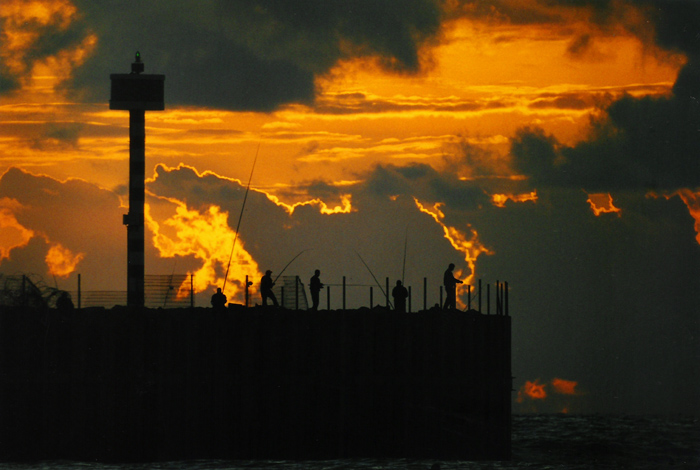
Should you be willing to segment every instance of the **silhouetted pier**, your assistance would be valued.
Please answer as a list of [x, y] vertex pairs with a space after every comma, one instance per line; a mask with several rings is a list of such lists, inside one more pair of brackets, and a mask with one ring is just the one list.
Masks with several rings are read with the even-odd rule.
[[400, 313], [379, 309], [317, 312], [235, 307], [221, 313], [195, 308], [165, 310], [85, 309], [66, 315], [55, 310], [41, 311], [6, 308], [0, 312], [0, 461], [54, 459], [137, 461], [206, 458], [237, 459], [273, 458], [310, 459], [361, 457], [390, 457], [456, 459], [507, 459], [510, 455], [511, 377], [509, 315], [484, 315], [474, 311]]

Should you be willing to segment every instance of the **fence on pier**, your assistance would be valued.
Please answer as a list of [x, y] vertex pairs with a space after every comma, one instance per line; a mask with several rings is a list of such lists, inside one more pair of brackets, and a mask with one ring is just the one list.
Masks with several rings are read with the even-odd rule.
[[[144, 275], [144, 306], [150, 308], [181, 308], [194, 307], [195, 292], [193, 287], [194, 275], [190, 274], [173, 274], [169, 275]], [[127, 305], [127, 291], [105, 290], [94, 290], [82, 291], [81, 286], [80, 274], [78, 280], [78, 290], [69, 292], [77, 308], [89, 307], [110, 307]]]
[[[376, 306], [384, 306], [388, 309], [394, 309], [391, 298], [390, 279], [386, 278], [385, 285], [347, 283], [344, 275], [340, 284], [325, 284], [325, 303], [320, 301], [321, 306], [325, 305], [327, 310], [331, 310], [331, 300], [340, 294], [342, 311], [347, 309], [347, 298], [349, 289], [363, 288], [368, 290], [368, 305], [371, 310]], [[309, 307], [304, 285], [299, 276], [283, 276], [283, 285], [274, 286], [273, 291], [280, 300], [280, 305], [285, 308], [297, 310], [305, 310]], [[484, 294], [481, 278], [473, 289], [471, 285], [464, 286], [467, 290], [467, 302], [465, 310], [473, 310], [491, 315], [491, 284], [486, 284]], [[508, 283], [496, 281], [494, 285], [495, 315], [509, 315], [508, 298]], [[428, 295], [427, 278], [423, 278], [423, 295], [422, 310], [428, 310]], [[413, 290], [411, 286], [407, 286], [408, 294], [406, 309], [409, 313], [413, 311]], [[439, 303], [436, 308], [441, 308], [444, 304], [443, 298], [444, 286], [439, 286]], [[246, 300], [245, 307], [249, 306], [249, 292], [247, 286], [245, 296]], [[379, 291], [375, 301], [375, 287]], [[246, 277], [246, 286], [249, 281]], [[336, 294], [339, 288], [341, 293]]]
[[[194, 274], [172, 274], [170, 275], [145, 275], [145, 306], [149, 308], [193, 308], [195, 304]], [[325, 284], [321, 297], [319, 307], [331, 310], [332, 302], [336, 309], [346, 310], [349, 291], [353, 291], [352, 299], [365, 297], [360, 304], [369, 308], [382, 307], [393, 309], [389, 277], [386, 277], [384, 285], [348, 283], [343, 275], [342, 282]], [[46, 287], [36, 276], [0, 276], [0, 305], [17, 306], [25, 304], [36, 297], [40, 300], [43, 297], [48, 307], [54, 307], [61, 290]], [[461, 287], [468, 292], [460, 297], [467, 301], [462, 310], [472, 310], [487, 314], [492, 314], [491, 304], [492, 296], [495, 300], [495, 315], [508, 315], [508, 283], [497, 281], [493, 284], [485, 284], [479, 279], [475, 286], [468, 285]], [[81, 289], [81, 276], [78, 274], [78, 285], [76, 291], [68, 291], [76, 308], [93, 307], [102, 307], [109, 308], [127, 304], [127, 291], [103, 290], [91, 290], [85, 291]], [[299, 276], [283, 276], [273, 289], [281, 307], [292, 310], [307, 310], [309, 306], [305, 285]], [[444, 305], [444, 287], [439, 285], [439, 303], [428, 306], [429, 295], [435, 295], [428, 288], [428, 279], [423, 277], [423, 285], [421, 290], [407, 286], [406, 312], [410, 312], [440, 308]], [[256, 305], [254, 301], [250, 301], [250, 288], [246, 287], [244, 306]], [[366, 289], [366, 294], [358, 293], [361, 289]]]

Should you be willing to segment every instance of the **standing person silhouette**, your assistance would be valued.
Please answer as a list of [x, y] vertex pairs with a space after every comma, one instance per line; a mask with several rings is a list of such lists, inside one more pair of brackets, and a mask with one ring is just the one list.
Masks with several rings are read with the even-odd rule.
[[314, 275], [311, 277], [309, 286], [313, 304], [311, 310], [315, 311], [318, 309], [319, 301], [319, 291], [323, 288], [323, 284], [320, 280], [320, 270], [316, 269]]
[[403, 287], [401, 280], [396, 280], [396, 286], [392, 289], [392, 294], [394, 301], [394, 308], [396, 312], [406, 312], [406, 300], [408, 296], [408, 291], [404, 285]]
[[272, 289], [275, 284], [271, 278], [272, 270], [267, 270], [265, 274], [262, 278], [260, 283], [261, 287], [260, 292], [261, 290], [262, 302], [263, 306], [267, 306], [267, 299], [269, 298], [272, 302], [275, 307], [279, 306], [275, 295], [272, 290]]
[[221, 311], [225, 310], [227, 298], [220, 288], [217, 288], [217, 292], [211, 296], [211, 305], [215, 311]]
[[443, 280], [443, 284], [445, 288], [446, 292], [446, 299], [442, 309], [447, 310], [456, 309], [456, 284], [461, 284], [464, 282], [454, 277], [453, 272], [455, 265], [451, 262], [444, 274]]

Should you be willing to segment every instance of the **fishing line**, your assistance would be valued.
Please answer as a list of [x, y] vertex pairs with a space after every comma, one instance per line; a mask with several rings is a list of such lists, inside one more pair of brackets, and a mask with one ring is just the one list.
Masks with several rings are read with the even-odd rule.
[[392, 309], [393, 309], [393, 305], [391, 303], [388, 299], [388, 294], [384, 290], [379, 282], [369, 267], [357, 251], [355, 251], [355, 252], [361, 261], [367, 269], [371, 275], [377, 285], [387, 300], [387, 302]]
[[223, 285], [222, 292], [223, 294], [225, 291], [226, 283], [228, 276], [230, 266], [235, 247], [244, 210], [250, 186], [252, 179], [253, 173], [257, 159], [260, 146], [259, 142], [256, 152], [254, 160], [245, 193], [236, 229], [236, 231], [232, 248], [228, 263]]

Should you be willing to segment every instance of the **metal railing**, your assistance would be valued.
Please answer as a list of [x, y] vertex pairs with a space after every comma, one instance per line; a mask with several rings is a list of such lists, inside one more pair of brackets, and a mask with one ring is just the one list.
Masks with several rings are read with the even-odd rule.
[[[190, 308], [195, 306], [194, 274], [172, 274], [170, 275], [146, 275], [144, 281], [144, 305], [149, 308]], [[56, 306], [56, 300], [62, 291], [44, 286], [41, 281], [25, 275], [5, 276], [0, 274], [0, 305], [22, 305], [31, 306], [32, 302], [39, 301], [50, 308]], [[385, 285], [347, 283], [344, 275], [340, 284], [325, 284], [325, 299], [319, 299], [321, 308], [325, 304], [327, 310], [331, 310], [331, 299], [343, 310], [347, 309], [348, 289], [368, 289], [368, 303], [370, 310], [380, 305], [393, 310], [389, 278], [385, 278]], [[81, 276], [78, 274], [78, 287], [76, 291], [68, 291], [76, 308], [94, 307], [111, 308], [115, 306], [127, 305], [127, 291], [101, 290], [82, 291], [81, 286]], [[292, 310], [308, 310], [309, 304], [305, 287], [299, 276], [283, 276], [281, 281], [273, 289], [281, 307]], [[491, 315], [492, 284], [483, 285], [481, 278], [475, 286], [467, 285], [461, 287], [467, 289], [465, 310]], [[496, 281], [494, 285], [495, 315], [509, 315], [509, 287], [507, 282]], [[423, 277], [422, 302], [422, 310], [428, 310], [428, 279]], [[413, 312], [414, 291], [411, 286], [405, 286], [408, 292], [406, 303], [406, 312]], [[442, 308], [444, 304], [444, 287], [439, 285], [439, 303], [432, 308]], [[246, 278], [245, 303], [246, 308], [250, 305], [248, 286], [252, 285]], [[352, 297], [355, 301], [360, 297], [355, 293]], [[375, 299], [375, 288], [379, 290]]]

